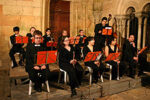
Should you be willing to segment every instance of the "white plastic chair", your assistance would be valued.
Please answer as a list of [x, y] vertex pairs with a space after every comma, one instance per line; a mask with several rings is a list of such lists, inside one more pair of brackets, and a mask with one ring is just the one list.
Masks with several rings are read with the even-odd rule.
[[64, 74], [64, 83], [67, 84], [68, 78], [69, 77], [66, 71], [60, 68], [59, 76], [58, 79], [58, 83], [60, 83], [61, 75], [62, 71]]
[[[87, 66], [86, 66], [89, 72], [89, 85], [93, 84], [92, 83], [92, 75], [93, 71], [91, 67]], [[101, 77], [101, 82], [105, 82], [103, 80], [103, 75], [101, 75], [100, 79]]]
[[[30, 79], [29, 84], [29, 90], [28, 95], [31, 95], [32, 91], [32, 81]], [[47, 87], [47, 92], [50, 92], [50, 90], [48, 81], [49, 80], [45, 81], [45, 83]]]
[[112, 80], [112, 65], [111, 65], [107, 63], [107, 67], [108, 65], [110, 70], [109, 73], [109, 80]]

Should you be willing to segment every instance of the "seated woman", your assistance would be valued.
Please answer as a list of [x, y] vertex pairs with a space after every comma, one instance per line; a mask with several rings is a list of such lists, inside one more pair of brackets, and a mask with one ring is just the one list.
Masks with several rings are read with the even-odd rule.
[[[92, 74], [93, 78], [92, 77], [93, 80], [92, 81], [96, 83], [98, 82], [98, 78], [100, 77], [99, 74], [99, 72], [101, 76], [103, 72], [105, 67], [103, 63], [101, 62], [101, 58], [99, 61], [91, 61], [85, 62], [85, 66], [88, 66], [92, 68], [93, 70], [93, 76]], [[87, 37], [87, 41], [86, 39], [87, 45], [83, 48], [83, 52], [84, 58], [85, 58], [89, 51], [90, 52], [94, 52], [95, 51], [94, 44], [95, 42], [94, 37]]]
[[[119, 76], [122, 77], [123, 73], [124, 75], [125, 69], [124, 63], [119, 61], [119, 59], [115, 59], [117, 60], [106, 61], [108, 62], [105, 62], [111, 65], [112, 65], [112, 77], [113, 81], [115, 79], [117, 79], [117, 72], [118, 74], [117, 69], [118, 65], [119, 67]], [[112, 53], [117, 53], [118, 52], [118, 48], [116, 44], [116, 38], [112, 37], [111, 36], [108, 40], [108, 44], [105, 48], [105, 55], [107, 58], [109, 54]]]
[[54, 38], [52, 37], [51, 30], [50, 28], [47, 28], [44, 36], [43, 35], [44, 41], [44, 43], [43, 41], [45, 48], [46, 46], [46, 50], [55, 50], [57, 48], [53, 47], [49, 47], [47, 46], [47, 42], [54, 42]]
[[83, 73], [83, 69], [82, 67], [77, 61], [74, 56], [75, 55], [74, 53], [74, 49], [73, 47], [69, 45], [69, 39], [66, 35], [66, 37], [64, 37], [61, 39], [59, 51], [59, 64], [60, 68], [64, 70], [68, 73], [69, 77], [70, 86], [72, 94], [71, 93], [71, 97], [75, 95], [77, 95], [75, 88], [76, 88], [77, 86], [78, 88], [81, 83]]
[[30, 33], [27, 33], [26, 35], [29, 39], [28, 38], [29, 43], [32, 43], [32, 40], [34, 36], [33, 37], [34, 31], [37, 29], [35, 27], [31, 27], [30, 29]]

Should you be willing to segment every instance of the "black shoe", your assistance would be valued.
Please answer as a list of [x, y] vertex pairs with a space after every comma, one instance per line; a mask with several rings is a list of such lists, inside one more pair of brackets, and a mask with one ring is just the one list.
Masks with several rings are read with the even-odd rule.
[[18, 66], [17, 64], [13, 64], [12, 69]]
[[97, 83], [98, 81], [98, 77], [97, 79], [93, 79], [92, 82], [93, 83]]
[[19, 61], [19, 65], [21, 66], [25, 66], [24, 65], [22, 61]]
[[37, 93], [38, 92], [42, 92], [42, 88], [36, 88]]
[[76, 95], [77, 95], [77, 93], [75, 89], [72, 89], [71, 92], [72, 92], [71, 97], [72, 97]]

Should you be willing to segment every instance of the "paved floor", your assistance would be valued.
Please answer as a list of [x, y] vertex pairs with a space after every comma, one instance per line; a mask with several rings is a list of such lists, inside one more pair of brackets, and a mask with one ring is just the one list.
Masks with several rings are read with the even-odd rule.
[[150, 88], [148, 87], [142, 87], [140, 88], [134, 89], [127, 91], [117, 94], [111, 95], [112, 96], [108, 96], [101, 98], [95, 100], [150, 100]]

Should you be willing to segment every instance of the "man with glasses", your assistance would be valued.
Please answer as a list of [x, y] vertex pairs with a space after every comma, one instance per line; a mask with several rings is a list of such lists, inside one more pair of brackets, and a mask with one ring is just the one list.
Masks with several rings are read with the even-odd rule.
[[44, 64], [42, 65], [36, 65], [37, 52], [40, 51], [45, 51], [45, 49], [43, 45], [41, 43], [42, 39], [42, 35], [41, 31], [37, 30], [34, 32], [34, 36], [35, 42], [28, 45], [27, 44], [26, 55], [26, 71], [28, 72], [30, 80], [35, 83], [34, 87], [36, 91], [41, 92], [42, 90], [42, 83], [44, 83], [47, 79], [48, 74], [49, 70], [48, 66]]

